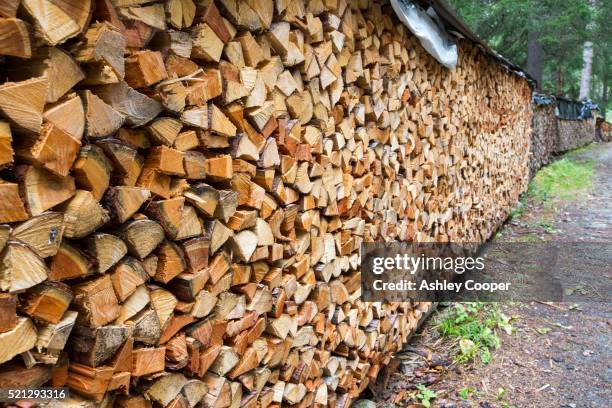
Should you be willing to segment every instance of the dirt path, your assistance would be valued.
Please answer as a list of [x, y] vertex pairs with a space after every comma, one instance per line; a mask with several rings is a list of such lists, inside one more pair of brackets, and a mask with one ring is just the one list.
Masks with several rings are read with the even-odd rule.
[[[462, 365], [454, 364], [448, 340], [439, 337], [435, 318], [427, 322], [404, 353], [400, 355], [400, 371], [392, 375], [385, 392], [375, 396], [378, 406], [421, 406], [415, 397], [414, 384], [423, 384], [438, 394], [431, 406], [448, 408], [477, 407], [535, 407], [539, 408], [598, 407], [609, 407], [612, 403], [612, 305], [609, 291], [588, 287], [589, 276], [574, 276], [574, 290], [586, 296], [590, 302], [538, 303], [503, 304], [504, 314], [513, 317], [514, 334], [501, 336], [502, 346], [493, 352], [492, 361], [486, 365], [479, 362]], [[508, 224], [496, 239], [506, 241], [538, 242], [543, 241], [572, 242], [572, 248], [588, 247], [580, 242], [601, 242], [612, 244], [612, 143], [598, 145], [574, 156], [573, 160], [593, 160], [595, 172], [592, 188], [583, 196], [546, 206], [533, 200], [527, 201], [522, 215]], [[590, 268], [594, 279], [609, 284], [612, 277], [612, 253], [585, 249], [584, 258], [596, 260], [597, 267]], [[458, 393], [463, 390], [463, 399]]]

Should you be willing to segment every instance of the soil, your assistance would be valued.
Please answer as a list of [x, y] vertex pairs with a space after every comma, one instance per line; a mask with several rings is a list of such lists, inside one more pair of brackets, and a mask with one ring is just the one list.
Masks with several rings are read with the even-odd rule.
[[[591, 190], [573, 200], [547, 205], [528, 200], [521, 216], [508, 223], [493, 241], [552, 242], [572, 243], [572, 248], [583, 251], [581, 257], [586, 260], [596, 260], [597, 267], [584, 267], [591, 275], [563, 276], [573, 291], [582, 295], [577, 302], [570, 296], [557, 303], [545, 302], [504, 303], [502, 307], [506, 315], [513, 317], [514, 333], [501, 333], [501, 348], [493, 351], [490, 364], [475, 362], [460, 365], [454, 362], [453, 342], [438, 335], [435, 315], [426, 322], [405, 350], [396, 356], [399, 361], [399, 369], [391, 375], [383, 391], [372, 397], [379, 406], [420, 407], [414, 396], [416, 385], [423, 384], [438, 394], [430, 406], [447, 408], [480, 407], [534, 407], [541, 408], [612, 407], [612, 306], [609, 289], [612, 278], [612, 143], [597, 145], [575, 156], [579, 160], [592, 160], [595, 164], [595, 173]], [[467, 399], [460, 398], [458, 391], [467, 388], [471, 390]], [[601, 246], [581, 245], [582, 241], [603, 243], [604, 252]], [[442, 307], [437, 313], [445, 313]], [[588, 282], [599, 282], [595, 286]]]

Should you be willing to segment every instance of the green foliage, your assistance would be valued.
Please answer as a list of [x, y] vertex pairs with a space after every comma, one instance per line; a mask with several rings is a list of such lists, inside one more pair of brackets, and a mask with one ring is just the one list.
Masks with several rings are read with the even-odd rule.
[[539, 224], [544, 230], [546, 233], [550, 234], [559, 233], [561, 230], [557, 228], [549, 221], [540, 221]]
[[567, 156], [562, 159], [554, 162], [540, 170], [533, 179], [530, 184], [528, 190], [528, 195], [533, 198], [540, 201], [569, 200], [578, 198], [580, 193], [587, 191], [591, 188], [594, 171], [594, 163], [591, 161], [582, 161], [574, 159], [570, 156]]
[[509, 218], [512, 220], [517, 219], [521, 217], [524, 211], [525, 207], [525, 205], [523, 201], [519, 201], [515, 207], [510, 211]]
[[485, 365], [491, 361], [490, 349], [497, 349], [500, 345], [499, 331], [503, 330], [510, 334], [512, 330], [509, 317], [504, 314], [497, 303], [490, 303], [477, 302], [473, 303], [457, 303], [452, 305], [439, 325], [439, 331], [444, 336], [459, 339], [459, 352], [455, 360], [460, 363], [465, 363], [473, 360], [478, 356]]
[[539, 237], [536, 233], [532, 232], [519, 236], [517, 239], [518, 242], [538, 242], [540, 241]]
[[458, 394], [460, 398], [467, 400], [469, 397], [469, 395], [475, 392], [475, 389], [472, 387], [467, 387], [460, 390], [459, 390]]
[[544, 335], [548, 334], [551, 330], [551, 328], [546, 327], [542, 327], [540, 328], [535, 328], [535, 331], [539, 334]]
[[591, 98], [601, 105], [603, 113], [612, 108], [612, 104], [609, 102], [612, 59], [612, 52], [610, 44], [612, 39], [612, 0], [570, 0], [562, 2], [555, 0], [451, 0], [451, 3], [474, 31], [497, 51], [519, 65], [525, 67], [527, 60], [527, 39], [530, 32], [538, 33], [543, 47], [543, 91], [556, 94], [559, 86], [562, 94], [574, 98], [578, 97], [581, 71], [583, 66], [582, 55], [584, 41], [592, 41], [594, 52]]
[[429, 390], [426, 386], [422, 385], [418, 385], [417, 388], [420, 391], [416, 396], [419, 400], [422, 405], [426, 408], [430, 408], [431, 406], [431, 401], [435, 399], [437, 397], [437, 393], [435, 391]]
[[507, 391], [505, 388], [501, 387], [499, 387], [497, 391], [497, 395], [496, 398], [498, 401], [502, 400], [505, 395], [506, 395]]

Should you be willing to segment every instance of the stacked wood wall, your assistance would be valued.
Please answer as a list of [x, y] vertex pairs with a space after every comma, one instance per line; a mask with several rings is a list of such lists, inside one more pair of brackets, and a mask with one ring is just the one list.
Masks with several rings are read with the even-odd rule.
[[557, 118], [555, 112], [555, 104], [539, 105], [534, 103], [533, 106], [534, 113], [533, 114], [531, 153], [530, 166], [530, 173], [532, 177], [537, 170], [546, 165], [552, 160], [557, 138], [558, 131], [557, 126]]
[[597, 118], [596, 126], [597, 130], [597, 140], [603, 142], [608, 142], [612, 141], [612, 125], [608, 122], [601, 118]]
[[12, 0], [0, 7], [2, 68], [7, 80], [0, 87], [0, 163], [2, 169], [0, 187], [0, 386], [69, 386], [74, 396], [61, 406], [175, 407], [302, 406], [346, 406], [368, 385], [412, 331], [429, 304], [366, 304], [360, 301], [360, 244], [365, 241], [483, 241], [490, 237], [527, 186], [531, 123], [531, 90], [526, 81], [491, 61], [470, 43], [460, 43], [458, 67], [452, 72], [438, 65], [396, 19], [388, 4], [374, 0], [220, 0], [212, 1], [68, 0]]
[[555, 145], [555, 153], [560, 153], [581, 147], [593, 142], [596, 138], [595, 117], [583, 120], [573, 120], [557, 119], [557, 130], [558, 128], [557, 139]]
[[558, 118], [555, 112], [556, 104], [541, 105], [533, 103], [532, 139], [531, 143], [529, 164], [531, 177], [540, 168], [550, 163], [556, 155], [587, 145], [595, 141], [606, 141], [606, 132], [597, 127], [596, 111], [592, 111], [593, 117], [583, 120], [569, 120]]

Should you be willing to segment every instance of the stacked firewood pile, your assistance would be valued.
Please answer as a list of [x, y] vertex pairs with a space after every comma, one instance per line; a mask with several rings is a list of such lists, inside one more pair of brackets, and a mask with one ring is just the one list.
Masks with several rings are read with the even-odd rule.
[[561, 153], [584, 146], [596, 140], [596, 119], [594, 117], [582, 120], [568, 120], [557, 118], [557, 136], [555, 146], [555, 153]]
[[597, 140], [603, 142], [608, 142], [612, 141], [612, 125], [603, 118], [597, 118], [596, 122], [597, 134]]
[[462, 43], [458, 68], [452, 72], [438, 65], [396, 19], [387, 3], [374, 0], [165, 0], [4, 0], [0, 6], [0, 50], [4, 82], [0, 86], [0, 310], [0, 387], [69, 386], [73, 397], [60, 406], [172, 407], [347, 406], [399, 349], [429, 304], [366, 304], [360, 300], [360, 244], [365, 241], [482, 241], [491, 235], [526, 186], [531, 118], [531, 91], [526, 81], [488, 60], [475, 46]]
[[553, 158], [558, 134], [557, 124], [558, 120], [555, 112], [556, 106], [553, 102], [549, 104], [533, 104], [533, 110], [532, 137], [531, 147], [530, 174], [532, 178], [538, 169], [550, 163]]

